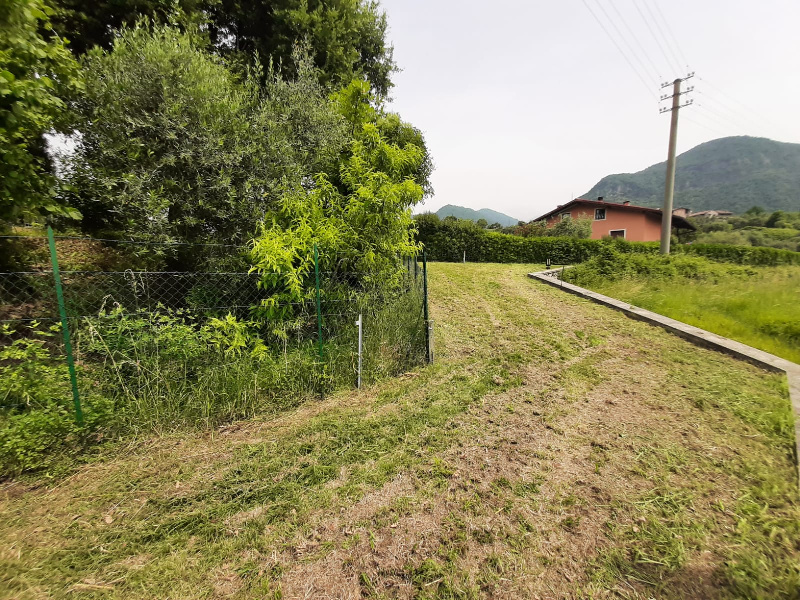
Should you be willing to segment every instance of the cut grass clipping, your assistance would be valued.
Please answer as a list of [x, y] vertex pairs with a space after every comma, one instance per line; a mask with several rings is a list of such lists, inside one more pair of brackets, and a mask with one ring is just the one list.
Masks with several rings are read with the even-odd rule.
[[342, 391], [271, 416], [228, 426], [214, 434], [190, 432], [143, 440], [108, 452], [66, 479], [4, 483], [0, 493], [0, 598], [195, 598], [199, 597], [274, 598], [316, 597], [429, 598], [552, 597], [563, 598], [795, 598], [800, 585], [800, 521], [792, 455], [792, 421], [784, 378], [688, 343], [665, 332], [525, 278], [535, 265], [431, 265], [432, 310], [436, 323], [437, 363], [357, 391]]

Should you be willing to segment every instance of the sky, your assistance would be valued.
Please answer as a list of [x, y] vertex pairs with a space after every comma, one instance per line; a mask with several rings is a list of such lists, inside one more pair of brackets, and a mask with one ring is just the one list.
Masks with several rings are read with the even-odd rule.
[[526, 222], [586, 192], [605, 175], [638, 171], [667, 158], [670, 113], [659, 114], [659, 96], [673, 91], [659, 88], [661, 83], [695, 72], [683, 87], [694, 86], [693, 105], [680, 110], [678, 154], [706, 141], [732, 135], [751, 135], [800, 144], [800, 3], [796, 0], [636, 0], [380, 0], [389, 22], [388, 34], [400, 72], [395, 74], [390, 108], [423, 132], [436, 167], [432, 179], [435, 192], [414, 212], [434, 211], [446, 204], [494, 209]]

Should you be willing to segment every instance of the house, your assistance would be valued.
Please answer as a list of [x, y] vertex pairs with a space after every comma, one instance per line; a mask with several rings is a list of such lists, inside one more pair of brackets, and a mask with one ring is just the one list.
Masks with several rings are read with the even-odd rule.
[[[596, 200], [578, 198], [543, 215], [534, 221], [545, 221], [548, 227], [552, 227], [559, 221], [570, 218], [588, 217], [592, 219], [592, 239], [600, 239], [607, 236], [614, 238], [622, 238], [632, 241], [660, 241], [662, 210], [632, 205], [628, 202], [617, 203], [604, 201], [602, 196]], [[694, 226], [681, 216], [675, 214], [672, 218], [672, 226], [681, 229], [695, 230]]]
[[672, 210], [673, 217], [676, 216], [686, 218], [690, 216], [691, 211], [689, 208], [683, 207], [679, 207]]

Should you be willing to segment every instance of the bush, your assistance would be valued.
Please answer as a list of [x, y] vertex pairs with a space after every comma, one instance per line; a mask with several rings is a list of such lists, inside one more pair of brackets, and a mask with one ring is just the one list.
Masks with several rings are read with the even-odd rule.
[[702, 256], [715, 261], [754, 266], [771, 266], [800, 264], [800, 253], [782, 249], [759, 247], [725, 245], [721, 244], [692, 244], [676, 246], [672, 248], [677, 252]]
[[[600, 240], [546, 237], [525, 237], [499, 233], [483, 230], [470, 221], [442, 220], [432, 213], [416, 216], [417, 238], [423, 245], [429, 259], [434, 261], [461, 262], [466, 251], [466, 259], [471, 262], [522, 263], [544, 263], [549, 257], [553, 264], [575, 264], [583, 262], [609, 247], [617, 252], [625, 254], [658, 254], [660, 245], [656, 242], [631, 242], [623, 240]], [[782, 249], [716, 244], [675, 244], [672, 248], [674, 254], [698, 255], [715, 261], [754, 266], [771, 266], [787, 264], [800, 264], [800, 253]]]
[[587, 261], [564, 272], [564, 280], [579, 285], [592, 288], [600, 284], [626, 279], [669, 280], [679, 278], [697, 281], [714, 281], [726, 276], [745, 277], [755, 272], [744, 267], [720, 264], [698, 256], [645, 254], [617, 252], [611, 245], [601, 249], [599, 253]]
[[57, 463], [60, 455], [70, 455], [84, 447], [89, 439], [97, 436], [101, 428], [109, 425], [113, 413], [110, 402], [89, 389], [84, 399], [85, 419], [83, 428], [76, 425], [68, 374], [57, 343], [60, 333], [59, 325], [44, 330], [36, 321], [29, 326], [17, 331], [5, 324], [0, 339], [0, 417], [0, 473], [13, 475], [25, 471], [46, 469]]

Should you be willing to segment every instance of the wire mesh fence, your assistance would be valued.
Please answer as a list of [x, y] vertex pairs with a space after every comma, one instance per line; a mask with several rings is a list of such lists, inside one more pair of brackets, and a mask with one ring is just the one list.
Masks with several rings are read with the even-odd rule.
[[[152, 249], [141, 243], [54, 237], [50, 248], [45, 237], [5, 238], [25, 245], [25, 263], [0, 275], [0, 431], [23, 427], [58, 444], [58, 438], [76, 435], [75, 420], [83, 431], [112, 426], [125, 429], [163, 429], [182, 424], [211, 424], [279, 408], [337, 387], [354, 386], [360, 377], [365, 383], [412, 368], [430, 358], [424, 265], [415, 258], [404, 258], [391, 286], [347, 268], [353, 263], [321, 254], [299, 293], [288, 295], [277, 286], [283, 274], [247, 270], [246, 248], [220, 245], [220, 260], [207, 262], [204, 270], [175, 270], [167, 268], [173, 248]], [[29, 468], [17, 456], [17, 469]], [[360, 347], [358, 320], [364, 329]], [[2, 463], [14, 461], [0, 456]]]

